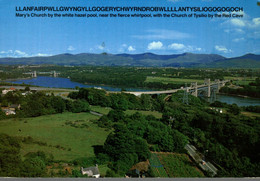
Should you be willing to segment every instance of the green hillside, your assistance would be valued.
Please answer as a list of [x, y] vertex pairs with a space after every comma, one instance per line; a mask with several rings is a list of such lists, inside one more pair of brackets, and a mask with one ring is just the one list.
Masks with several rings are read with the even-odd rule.
[[[100, 118], [89, 113], [62, 113], [64, 114], [59, 114], [42, 116], [33, 118], [14, 119], [2, 120], [0, 123], [0, 133], [5, 133], [11, 136], [16, 136], [22, 139], [28, 140], [22, 143], [21, 155], [25, 155], [29, 152], [43, 151], [48, 154], [53, 154], [55, 160], [71, 161], [77, 158], [88, 157], [94, 157], [94, 145], [103, 145], [109, 132], [108, 132], [103, 129], [98, 127], [90, 121]], [[32, 140], [29, 139], [31, 136]]]

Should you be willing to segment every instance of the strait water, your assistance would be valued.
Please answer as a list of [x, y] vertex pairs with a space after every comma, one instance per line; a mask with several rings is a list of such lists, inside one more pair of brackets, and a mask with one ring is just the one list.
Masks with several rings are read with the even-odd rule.
[[[70, 79], [66, 78], [55, 77], [39, 76], [40, 77], [29, 79], [23, 79], [19, 80], [9, 81], [8, 82], [19, 84], [23, 84], [21, 83], [28, 84], [38, 86], [56, 88], [75, 88], [76, 86], [81, 87], [89, 88], [94, 87], [99, 87], [109, 91], [121, 91], [121, 88], [107, 86], [93, 85], [83, 84], [71, 81]], [[233, 96], [223, 95], [217, 95], [216, 100], [230, 104], [236, 103], [239, 106], [260, 105], [260, 99], [252, 98], [245, 98]], [[137, 89], [133, 88], [128, 88], [125, 90], [130, 91], [151, 91], [149, 90]]]
[[[96, 87], [104, 89], [110, 91], [121, 91], [121, 88], [114, 87], [108, 86], [94, 85], [78, 83], [79, 82], [74, 82], [67, 78], [55, 77], [42, 76], [38, 76], [38, 77], [30, 79], [20, 79], [12, 81], [6, 81], [8, 82], [18, 84], [26, 84], [38, 86], [54, 88], [74, 88], [77, 86], [81, 88], [91, 88]], [[139, 89], [131, 88], [126, 88], [127, 91], [150, 91], [148, 90]]]

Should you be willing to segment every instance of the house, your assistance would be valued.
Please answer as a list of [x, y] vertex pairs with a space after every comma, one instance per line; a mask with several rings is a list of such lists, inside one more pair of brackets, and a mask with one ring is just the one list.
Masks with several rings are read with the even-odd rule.
[[9, 107], [10, 110], [15, 111], [17, 109], [18, 111], [21, 107], [21, 105], [20, 104], [11, 104]]
[[98, 167], [97, 163], [95, 167], [91, 167], [85, 168], [81, 167], [81, 171], [82, 175], [83, 175], [87, 174], [89, 177], [93, 177], [98, 178], [100, 177], [100, 173]]
[[15, 111], [11, 110], [8, 108], [3, 108], [2, 111], [4, 111], [7, 116], [10, 115], [15, 115], [17, 113]]
[[16, 89], [11, 87], [11, 88], [3, 90], [2, 91], [3, 96], [4, 95], [11, 91], [17, 90]]

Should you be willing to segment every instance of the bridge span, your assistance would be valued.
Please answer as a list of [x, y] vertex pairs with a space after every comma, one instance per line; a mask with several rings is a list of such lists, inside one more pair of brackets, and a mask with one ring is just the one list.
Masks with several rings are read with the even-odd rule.
[[204, 83], [205, 84], [197, 85], [197, 82], [191, 83], [191, 85], [192, 86], [183, 88], [169, 90], [159, 91], [148, 91], [138, 92], [126, 91], [125, 93], [133, 94], [136, 96], [141, 96], [141, 94], [155, 95], [162, 94], [171, 94], [176, 92], [180, 90], [183, 90], [192, 93], [196, 98], [198, 95], [198, 90], [201, 89], [207, 89], [207, 97], [210, 97], [211, 89], [212, 86], [216, 86], [217, 87], [217, 91], [226, 84], [230, 80], [225, 80], [221, 81], [217, 79], [213, 82], [210, 82], [210, 79], [206, 79], [205, 78]]
[[52, 75], [54, 77], [59, 77], [57, 76], [61, 74], [59, 73], [54, 70], [55, 71], [45, 72], [38, 72], [36, 71], [24, 73], [22, 74], [26, 74], [31, 75], [32, 78], [36, 78], [38, 74], [39, 75], [45, 75], [43, 74], [47, 75], [45, 74], [50, 75]]

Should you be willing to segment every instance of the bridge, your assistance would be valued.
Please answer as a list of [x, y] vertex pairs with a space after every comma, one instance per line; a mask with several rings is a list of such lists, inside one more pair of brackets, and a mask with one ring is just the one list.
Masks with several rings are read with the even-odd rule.
[[36, 78], [37, 76], [37, 75], [41, 74], [42, 75], [46, 74], [49, 75], [53, 75], [53, 77], [59, 77], [57, 76], [61, 73], [57, 73], [56, 71], [46, 72], [38, 72], [35, 71], [26, 73], [23, 74], [27, 74], [31, 75], [32, 78]]
[[211, 93], [211, 89], [216, 87], [217, 91], [218, 92], [222, 86], [223, 87], [228, 81], [229, 83], [229, 80], [225, 80], [221, 81], [218, 79], [214, 80], [216, 81], [211, 82], [210, 79], [205, 79], [204, 82], [204, 84], [198, 85], [197, 82], [191, 83], [190, 87], [181, 88], [177, 89], [168, 90], [160, 91], [150, 91], [136, 92], [126, 91], [125, 93], [133, 94], [136, 96], [141, 96], [141, 94], [155, 95], [162, 94], [171, 94], [176, 92], [182, 90], [186, 91], [190, 93], [196, 97], [198, 96], [198, 92], [201, 90], [206, 90], [207, 94], [207, 95], [205, 96], [210, 97]]

